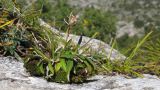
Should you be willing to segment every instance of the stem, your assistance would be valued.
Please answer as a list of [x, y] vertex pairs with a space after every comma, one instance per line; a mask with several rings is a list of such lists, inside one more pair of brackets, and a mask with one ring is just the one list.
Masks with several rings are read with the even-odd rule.
[[68, 25], [68, 27], [66, 33], [67, 35], [66, 40], [67, 42], [71, 29], [71, 25]]

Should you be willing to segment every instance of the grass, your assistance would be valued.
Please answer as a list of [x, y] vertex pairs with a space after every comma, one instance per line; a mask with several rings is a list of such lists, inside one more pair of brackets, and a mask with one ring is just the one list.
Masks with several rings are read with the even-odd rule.
[[[102, 73], [111, 75], [115, 73], [122, 74], [132, 77], [142, 77], [144, 73], [152, 74], [155, 75], [160, 76], [159, 57], [159, 51], [160, 41], [157, 34], [155, 31], [147, 33], [145, 37], [138, 42], [137, 44], [133, 45], [135, 47], [129, 49], [126, 55], [128, 58], [124, 61], [115, 60], [113, 61], [101, 54], [90, 52], [89, 48], [85, 48], [86, 44], [82, 47], [78, 44], [73, 42], [67, 38], [63, 40], [62, 36], [56, 34], [49, 29], [45, 27], [40, 26], [38, 20], [42, 13], [42, 8], [39, 10], [33, 6], [28, 8], [24, 10], [18, 7], [18, 3], [13, 1], [7, 2], [7, 4], [11, 5], [10, 7], [6, 7], [6, 2], [2, 2], [2, 7], [4, 7], [0, 9], [0, 50], [0, 56], [12, 56], [18, 59], [23, 61], [25, 63], [25, 67], [31, 75], [45, 78], [46, 80], [55, 82], [64, 83], [80, 83], [84, 82], [91, 76]], [[70, 16], [65, 26], [64, 31], [67, 31], [66, 35], [69, 35], [76, 25], [77, 20], [72, 13]], [[111, 53], [116, 46], [116, 40], [113, 40]], [[101, 23], [99, 21], [99, 24], [95, 24], [95, 28], [98, 25]], [[91, 35], [95, 38], [96, 33]], [[13, 7], [16, 8], [17, 9], [13, 9]], [[96, 18], [97, 16], [93, 17]], [[157, 40], [154, 39], [157, 38]], [[96, 20], [98, 19], [93, 19]]]

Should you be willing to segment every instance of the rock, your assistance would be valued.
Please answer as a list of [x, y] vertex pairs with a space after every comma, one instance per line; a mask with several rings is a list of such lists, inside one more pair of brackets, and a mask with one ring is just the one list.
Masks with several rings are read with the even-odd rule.
[[160, 78], [159, 78], [156, 76], [148, 75], [144, 75], [144, 78], [140, 78], [128, 79], [121, 75], [113, 76], [97, 75], [92, 77], [88, 79], [88, 82], [81, 84], [63, 84], [51, 82], [48, 82], [42, 78], [34, 77], [30, 76], [26, 71], [26, 70], [23, 66], [23, 62], [21, 62], [17, 60], [12, 57], [0, 57], [0, 84], [1, 90], [159, 90], [160, 86]]
[[120, 30], [117, 30], [117, 33], [116, 38], [120, 38], [124, 36], [126, 34], [130, 37], [137, 36], [138, 37], [142, 37], [144, 35], [144, 31], [143, 28], [138, 28], [134, 27], [134, 26], [133, 22], [129, 22], [129, 23], [124, 21], [121, 21], [117, 22], [117, 28]]
[[[88, 37], [84, 36], [83, 37], [81, 45], [82, 46], [88, 42], [87, 46], [91, 48], [92, 49], [97, 52], [102, 53], [108, 57], [110, 57], [111, 60], [116, 60], [114, 59], [119, 60], [125, 60], [126, 57], [117, 51], [118, 50], [113, 49], [107, 44], [101, 41], [96, 39], [92, 39]], [[41, 19], [40, 18], [40, 22], [41, 26], [42, 26], [46, 27], [50, 29], [55, 33], [62, 35], [62, 36], [65, 40], [67, 35], [64, 33], [60, 32], [56, 29], [53, 27], [52, 27], [45, 22]], [[71, 34], [70, 34], [68, 39], [73, 39], [71, 40], [75, 43], [78, 43], [78, 41], [80, 37], [80, 36], [75, 35]]]

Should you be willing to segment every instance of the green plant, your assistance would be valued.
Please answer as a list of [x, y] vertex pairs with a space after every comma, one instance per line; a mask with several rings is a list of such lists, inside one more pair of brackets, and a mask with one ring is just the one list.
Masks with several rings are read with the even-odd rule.
[[[20, 33], [17, 29], [15, 25], [16, 24], [14, 24], [17, 19], [16, 17], [10, 18], [12, 17], [10, 12], [9, 12], [6, 10], [1, 9], [0, 11], [2, 14], [1, 13], [0, 18], [1, 16], [0, 25], [1, 23], [0, 28], [1, 33], [0, 31], [0, 38], [1, 36], [0, 41], [0, 48], [1, 54], [6, 55], [14, 55], [14, 54], [16, 51], [16, 47], [19, 42], [15, 40], [17, 37], [22, 37], [18, 35], [16, 36], [17, 33]], [[14, 25], [11, 26], [7, 26], [11, 24], [12, 24]]]
[[143, 73], [149, 73], [151, 74], [160, 76], [160, 74], [159, 69], [160, 71], [159, 62], [159, 48], [160, 44], [159, 37], [159, 30], [154, 30], [152, 34], [148, 40], [144, 43], [135, 57], [133, 58], [134, 62], [135, 71]]
[[[35, 34], [33, 34], [35, 43], [34, 52], [32, 53], [33, 57], [31, 58], [26, 58], [26, 61], [25, 66], [29, 71], [32, 75], [43, 76], [48, 80], [51, 81], [59, 82], [64, 83], [76, 83], [83, 82], [88, 76], [93, 75], [96, 71], [96, 67], [95, 62], [90, 58], [93, 56], [87, 56], [83, 54], [82, 55], [79, 51], [80, 46], [77, 44], [78, 45], [73, 44], [71, 40], [67, 41], [66, 41], [52, 32], [51, 30], [47, 29], [40, 29], [42, 30], [37, 32], [39, 32], [39, 35]], [[34, 57], [39, 57], [39, 60], [35, 60], [38, 59]], [[40, 42], [43, 41], [42, 43], [38, 43], [36, 42]]]
[[[101, 10], [96, 9], [93, 7], [88, 7], [84, 9], [76, 7], [72, 7], [67, 4], [67, 0], [58, 0], [54, 2], [57, 4], [55, 4], [47, 1], [43, 4], [44, 12], [42, 12], [42, 18], [53, 26], [59, 29], [60, 30], [65, 32], [65, 31], [68, 27], [67, 28], [65, 21], [64, 23], [64, 18], [70, 14], [71, 11], [74, 15], [80, 16], [79, 17], [77, 21], [78, 24], [77, 24], [73, 27], [71, 32], [69, 33], [78, 34], [76, 35], [81, 35], [83, 31], [83, 35], [91, 37], [95, 32], [99, 32], [99, 36], [95, 37], [108, 43], [109, 41], [110, 43], [111, 38], [115, 37], [116, 29], [116, 17], [110, 12], [105, 12]], [[37, 2], [38, 6], [40, 4], [42, 4]]]
[[152, 33], [152, 31], [150, 32], [139, 42], [138, 42], [136, 46], [127, 59], [129, 60], [133, 60], [132, 59], [135, 55], [138, 50], [139, 50], [142, 45]]
[[[34, 25], [38, 22], [32, 22], [37, 19], [37, 16], [33, 14], [33, 13], [26, 10], [21, 9], [15, 0], [8, 0], [8, 2], [4, 0], [1, 0], [3, 4], [2, 3], [2, 8], [0, 10], [1, 14], [0, 23], [1, 24], [0, 27], [1, 32], [0, 38], [1, 36], [0, 42], [1, 54], [6, 55], [12, 55], [12, 56], [16, 55], [18, 58], [18, 54], [23, 55], [28, 52], [28, 48], [32, 47], [31, 46], [30, 41], [28, 37], [29, 32], [30, 33], [29, 29], [31, 28], [30, 25]], [[30, 20], [30, 22], [26, 21], [29, 20]], [[30, 14], [30, 16], [27, 15]], [[29, 45], [26, 45], [27, 44]]]
[[[110, 59], [106, 58], [106, 62], [102, 64], [102, 66], [106, 71], [110, 73], [114, 72], [124, 74], [128, 76], [135, 77], [144, 77], [140, 74], [144, 73], [144, 72], [140, 70], [144, 70], [145, 67], [145, 73], [146, 72], [151, 70], [147, 70], [146, 68], [148, 68], [152, 67], [149, 65], [148, 67], [139, 65], [136, 64], [141, 63], [143, 62], [141, 61], [145, 61], [143, 59], [140, 61], [135, 59], [137, 56], [138, 55], [140, 54], [137, 52], [141, 50], [140, 46], [141, 48], [145, 42], [146, 42], [153, 32], [152, 31], [148, 33], [143, 39], [138, 42], [136, 46], [132, 49], [131, 48], [131, 52], [129, 52], [129, 56], [125, 59], [127, 60], [121, 61], [118, 60], [110, 61]], [[112, 45], [112, 49], [113, 48], [115, 44], [115, 40]], [[157, 73], [157, 70], [154, 67], [153, 71], [154, 69]], [[145, 55], [141, 55], [142, 57]]]

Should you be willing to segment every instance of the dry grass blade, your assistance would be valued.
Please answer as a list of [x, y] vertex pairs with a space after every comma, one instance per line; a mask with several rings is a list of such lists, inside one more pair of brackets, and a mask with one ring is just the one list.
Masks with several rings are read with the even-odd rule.
[[9, 21], [1, 25], [0, 24], [0, 28], [4, 28], [3, 27], [13, 23], [17, 18], [14, 19]]

